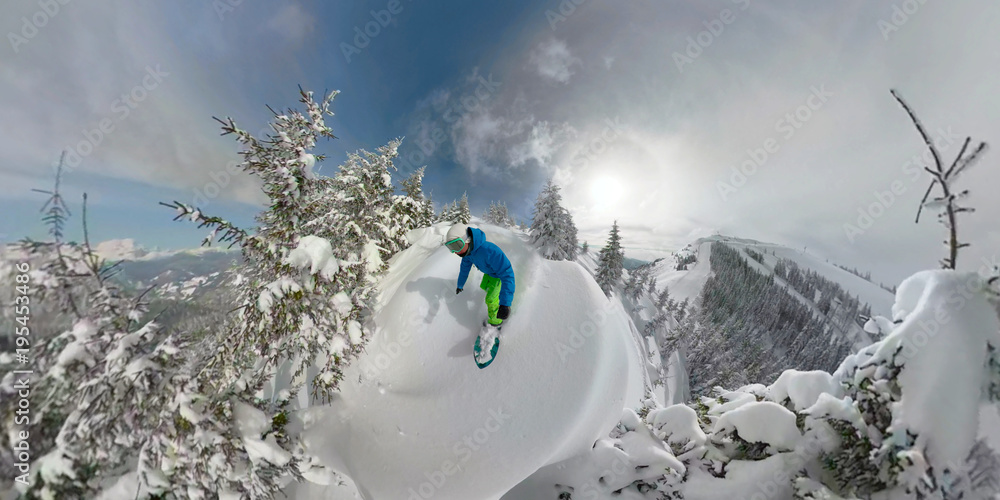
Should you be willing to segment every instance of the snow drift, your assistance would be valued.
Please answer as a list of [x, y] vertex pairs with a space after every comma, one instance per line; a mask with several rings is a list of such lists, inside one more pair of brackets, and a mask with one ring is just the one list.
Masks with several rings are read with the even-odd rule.
[[[380, 290], [376, 329], [365, 354], [346, 370], [340, 392], [330, 404], [300, 411], [297, 424], [303, 427], [303, 442], [319, 464], [351, 478], [364, 498], [496, 499], [539, 468], [585, 452], [617, 423], [625, 406], [638, 406], [647, 384], [625, 313], [617, 302], [609, 301], [582, 267], [575, 263], [543, 260], [520, 236], [500, 228], [482, 225], [488, 239], [503, 248], [514, 266], [517, 284], [511, 316], [505, 323], [500, 352], [492, 365], [480, 371], [473, 361], [473, 344], [486, 313], [479, 284], [482, 274], [474, 269], [463, 294], [455, 295], [459, 260], [440, 245], [447, 225], [412, 231], [408, 236], [412, 246], [394, 257]], [[315, 485], [292, 486], [301, 497], [331, 497]], [[310, 470], [316, 483], [329, 482], [329, 477]]]
[[787, 370], [772, 385], [753, 384], [684, 404], [649, 410], [639, 426], [637, 416], [627, 409], [620, 423], [586, 455], [542, 470], [511, 491], [507, 498], [523, 500], [554, 498], [553, 494], [570, 494], [574, 498], [616, 498], [632, 500], [670, 498], [717, 500], [736, 498], [811, 499], [860, 498], [995, 498], [996, 490], [980, 476], [985, 472], [969, 459], [981, 427], [980, 407], [1000, 400], [1000, 364], [990, 358], [1000, 340], [996, 293], [976, 274], [940, 270], [917, 273], [899, 286], [893, 311], [900, 322], [886, 338], [846, 358], [835, 373]]

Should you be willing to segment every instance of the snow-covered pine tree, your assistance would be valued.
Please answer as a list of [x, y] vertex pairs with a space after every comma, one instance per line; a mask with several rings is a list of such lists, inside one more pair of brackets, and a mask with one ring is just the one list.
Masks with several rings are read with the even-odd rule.
[[578, 251], [578, 241], [577, 230], [571, 214], [567, 209], [562, 208], [562, 224], [565, 229], [565, 235], [563, 239], [563, 250], [568, 260], [573, 260], [576, 258]]
[[428, 210], [430, 203], [423, 193], [422, 185], [422, 181], [426, 167], [421, 167], [405, 179], [400, 182], [403, 193], [406, 199], [399, 201], [398, 206], [402, 214], [409, 218], [408, 225], [412, 228], [423, 227], [427, 227], [431, 225], [433, 221], [433, 214], [432, 209]]
[[629, 297], [634, 302], [639, 300], [643, 293], [647, 292], [647, 284], [652, 277], [650, 273], [652, 269], [649, 264], [645, 264], [629, 271], [625, 284], [624, 289], [625, 296]]
[[584, 241], [583, 245], [582, 246], [582, 253], [586, 254], [587, 253], [589, 252], [589, 245], [587, 241]]
[[422, 207], [421, 220], [426, 222], [428, 226], [436, 222], [436, 214], [434, 208], [434, 204], [432, 194], [428, 193]]
[[[178, 436], [165, 437], [199, 410], [192, 410], [206, 398], [188, 382], [191, 368], [188, 342], [160, 331], [156, 323], [145, 318], [148, 309], [143, 294], [135, 296], [116, 285], [112, 278], [115, 269], [92, 252], [84, 223], [84, 245], [25, 241], [21, 247], [28, 261], [34, 263], [28, 294], [34, 304], [50, 304], [70, 316], [63, 326], [53, 322], [33, 323], [32, 376], [30, 436], [34, 473], [18, 479], [26, 498], [89, 498], [98, 495], [103, 484], [134, 467], [140, 496], [166, 494], [186, 487], [189, 494], [220, 492], [244, 483], [242, 491], [257, 496], [275, 494], [277, 484], [263, 485], [245, 475], [251, 469], [242, 443], [231, 439], [230, 422], [209, 417], [198, 422], [200, 442], [207, 436], [218, 436], [208, 444], [212, 453], [229, 459], [214, 461], [212, 475], [172, 481], [165, 476], [185, 469], [190, 450]], [[15, 397], [4, 397], [0, 399], [0, 412], [4, 422], [13, 422]], [[147, 459], [159, 449], [169, 451], [171, 467]], [[0, 392], [10, 394], [15, 378], [4, 376]], [[265, 476], [274, 473], [272, 466], [263, 464], [253, 470]], [[2, 433], [3, 449], [12, 449], [6, 441], [15, 434]], [[194, 459], [206, 466], [203, 454]], [[59, 332], [38, 329], [56, 326]], [[86, 216], [86, 199], [84, 195], [84, 220]]]
[[[342, 378], [344, 365], [360, 353], [370, 327], [372, 290], [387, 258], [404, 245], [405, 222], [397, 217], [399, 197], [393, 195], [391, 175], [399, 141], [393, 141], [374, 152], [353, 153], [333, 178], [312, 176], [312, 166], [318, 158], [309, 153], [319, 137], [334, 137], [323, 121], [336, 91], [317, 103], [308, 92], [300, 91], [306, 113], [293, 110], [274, 117], [272, 134], [262, 141], [236, 127], [231, 118], [223, 122], [223, 131], [245, 145], [243, 169], [263, 179], [264, 191], [272, 200], [256, 220], [261, 224], [253, 235], [218, 217], [208, 217], [197, 209], [177, 202], [172, 205], [182, 216], [214, 230], [206, 240], [230, 241], [241, 246], [245, 263], [238, 277], [236, 291], [239, 306], [233, 319], [220, 334], [228, 347], [214, 354], [198, 381], [215, 389], [209, 401], [198, 401], [193, 413], [162, 440], [163, 446], [148, 451], [150, 464], [174, 461], [170, 483], [209, 485], [213, 475], [223, 474], [233, 491], [254, 497], [272, 495], [282, 477], [297, 476], [298, 452], [294, 435], [285, 430], [286, 408], [308, 381], [307, 370], [315, 364], [320, 367], [312, 382], [313, 397], [328, 397]], [[202, 421], [240, 421], [240, 429], [223, 434], [253, 445], [253, 466], [232, 467], [242, 453], [219, 455], [211, 449], [214, 443], [200, 438]], [[255, 396], [266, 382], [288, 383], [279, 400], [259, 400]], [[274, 375], [279, 365], [287, 365], [291, 381], [274, 381]], [[215, 455], [218, 460], [206, 461], [203, 457]]]
[[552, 260], [570, 260], [575, 258], [577, 241], [576, 236], [576, 228], [568, 211], [560, 205], [561, 199], [558, 187], [551, 178], [536, 199], [533, 219], [531, 226], [531, 242], [539, 248], [541, 254], [546, 258]]
[[516, 223], [515, 219], [508, 208], [505, 202], [501, 202], [502, 211], [504, 215], [505, 219], [504, 223], [504, 227], [508, 227], [511, 228], [516, 227], [517, 223]]
[[458, 202], [455, 216], [456, 218], [455, 222], [465, 224], [469, 224], [471, 220], [471, 212], [468, 200], [467, 194], [463, 192], [463, 195]]
[[[396, 170], [391, 161], [396, 157], [400, 141], [395, 140], [373, 152], [363, 151], [349, 154], [347, 161], [333, 178], [331, 189], [335, 203], [326, 214], [305, 224], [305, 227], [321, 227], [327, 224], [334, 224], [341, 239], [333, 241], [347, 242], [348, 254], [363, 256], [368, 262], [368, 272], [374, 274], [384, 270], [385, 262], [398, 251], [406, 247], [405, 233], [415, 227], [415, 221], [409, 218], [408, 214], [419, 214], [419, 206], [410, 196], [394, 196], [391, 181], [391, 171]], [[374, 260], [374, 256], [379, 256], [381, 263]], [[377, 247], [378, 254], [370, 253]]]
[[495, 219], [497, 208], [496, 203], [491, 201], [489, 207], [483, 212], [482, 219], [487, 223], [492, 224], [496, 224]]
[[[260, 226], [256, 234], [251, 234], [219, 218], [206, 216], [198, 209], [179, 203], [171, 205], [183, 217], [213, 229], [212, 237], [223, 231], [220, 241], [231, 241], [241, 246], [247, 266], [237, 290], [239, 314], [224, 334], [230, 347], [218, 353], [211, 364], [222, 372], [224, 384], [238, 384], [255, 390], [270, 377], [270, 371], [286, 359], [299, 359], [295, 373], [302, 373], [320, 353], [328, 353], [330, 362], [316, 383], [324, 389], [333, 388], [339, 379], [340, 361], [352, 342], [347, 342], [351, 321], [360, 315], [363, 305], [354, 302], [345, 294], [335, 309], [330, 298], [358, 282], [356, 264], [349, 269], [334, 259], [330, 241], [340, 242], [341, 232], [351, 229], [314, 223], [339, 218], [336, 209], [342, 204], [363, 205], [365, 196], [355, 200], [352, 195], [365, 193], [361, 187], [352, 188], [351, 183], [374, 182], [364, 189], [373, 189], [380, 195], [391, 191], [391, 186], [376, 169], [385, 167], [385, 160], [374, 158], [375, 166], [354, 154], [335, 179], [314, 177], [311, 169], [318, 158], [309, 153], [319, 137], [334, 137], [323, 118], [337, 93], [333, 92], [321, 102], [313, 101], [312, 94], [301, 91], [301, 101], [307, 108], [306, 115], [294, 109], [276, 116], [271, 125], [275, 133], [262, 140], [237, 127], [233, 120], [222, 121], [224, 134], [233, 134], [246, 149], [242, 153], [244, 170], [261, 178], [271, 203], [257, 218]], [[305, 275], [301, 270], [301, 257], [306, 245], [311, 245], [316, 261]], [[362, 224], [369, 227], [387, 219], [373, 210]], [[353, 248], [355, 256], [338, 255], [341, 259], [360, 261], [358, 249]], [[290, 390], [293, 395], [301, 387], [300, 383]], [[360, 343], [359, 331], [352, 336]], [[371, 207], [382, 211], [391, 207]], [[302, 241], [304, 235], [316, 238]], [[390, 233], [386, 226], [380, 233]]]
[[512, 227], [514, 224], [506, 205], [505, 202], [496, 203], [491, 201], [490, 205], [484, 213], [483, 220], [488, 223], [502, 227]]
[[449, 222], [454, 223], [458, 220], [457, 213], [457, 201], [454, 201], [450, 204], [444, 204], [440, 213], [436, 218], [436, 222]]
[[620, 280], [624, 266], [624, 254], [621, 245], [621, 239], [617, 222], [615, 221], [609, 235], [608, 241], [605, 247], [599, 252], [599, 265], [596, 277], [598, 283], [606, 294], [610, 296], [614, 286], [618, 284]]
[[495, 203], [497, 204], [493, 204], [493, 212], [492, 216], [495, 221], [491, 222], [502, 227], [503, 227], [506, 221], [506, 212], [505, 208], [499, 203]]

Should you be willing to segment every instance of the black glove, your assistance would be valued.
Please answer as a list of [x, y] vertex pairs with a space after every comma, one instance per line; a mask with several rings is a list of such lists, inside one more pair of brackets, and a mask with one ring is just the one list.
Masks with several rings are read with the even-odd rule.
[[464, 290], [461, 288], [456, 288], [456, 294], [458, 294], [462, 292]]
[[510, 311], [510, 306], [500, 305], [497, 314], [497, 318], [503, 320], [508, 318]]

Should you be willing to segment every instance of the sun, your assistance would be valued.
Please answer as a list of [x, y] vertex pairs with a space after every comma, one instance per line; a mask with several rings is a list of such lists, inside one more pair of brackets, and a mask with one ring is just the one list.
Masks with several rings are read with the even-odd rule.
[[620, 181], [614, 177], [606, 175], [602, 175], [595, 178], [591, 183], [590, 189], [592, 202], [597, 206], [605, 207], [614, 205], [621, 199], [624, 193], [624, 187]]

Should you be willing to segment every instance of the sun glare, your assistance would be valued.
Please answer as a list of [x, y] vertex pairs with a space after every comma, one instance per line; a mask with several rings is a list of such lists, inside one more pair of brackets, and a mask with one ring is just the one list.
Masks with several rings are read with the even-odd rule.
[[598, 206], [609, 206], [615, 204], [622, 196], [624, 191], [624, 187], [618, 179], [608, 176], [601, 176], [594, 179], [591, 184], [591, 194], [593, 203]]

